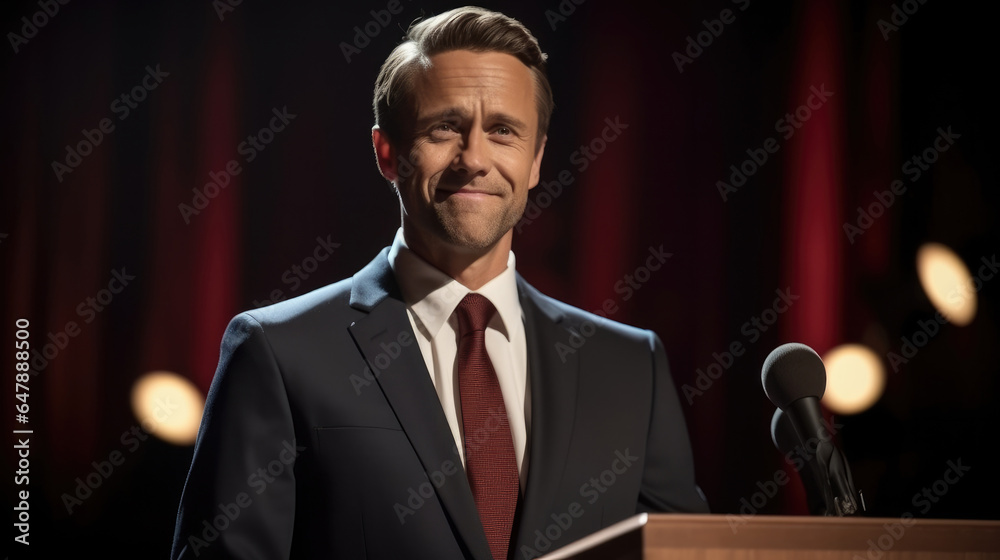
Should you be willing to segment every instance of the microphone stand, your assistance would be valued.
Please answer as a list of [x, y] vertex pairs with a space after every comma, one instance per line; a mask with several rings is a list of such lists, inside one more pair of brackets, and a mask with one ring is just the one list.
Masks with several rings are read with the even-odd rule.
[[[821, 417], [817, 400], [812, 397], [791, 402], [787, 408], [794, 409], [793, 415], [777, 409], [772, 420], [772, 437], [779, 450], [787, 454], [798, 455], [804, 459], [810, 475], [800, 477], [806, 492], [808, 506], [811, 514], [822, 516], [846, 516], [857, 515], [865, 510], [863, 495], [855, 489], [852, 475], [845, 456], [832, 440], [833, 435], [817, 421]], [[802, 433], [824, 434], [817, 440], [816, 436], [803, 440]]]

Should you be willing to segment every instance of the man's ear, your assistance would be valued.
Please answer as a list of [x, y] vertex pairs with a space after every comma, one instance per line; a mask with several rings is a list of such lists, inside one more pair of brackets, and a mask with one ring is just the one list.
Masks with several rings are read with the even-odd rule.
[[546, 140], [547, 142], [547, 135], [542, 138], [533, 161], [531, 171], [529, 182], [529, 189], [531, 189], [538, 185], [540, 178], [540, 167], [544, 151]]
[[386, 180], [394, 183], [399, 178], [397, 156], [396, 151], [389, 140], [388, 136], [377, 125], [372, 128], [372, 140], [378, 167], [381, 174]]

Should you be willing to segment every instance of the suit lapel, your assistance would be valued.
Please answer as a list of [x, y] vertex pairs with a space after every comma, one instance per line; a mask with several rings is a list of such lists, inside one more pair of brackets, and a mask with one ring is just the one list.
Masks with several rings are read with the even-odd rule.
[[567, 327], [562, 324], [563, 314], [518, 275], [518, 284], [521, 303], [524, 312], [529, 365], [528, 376], [531, 389], [531, 413], [529, 469], [520, 521], [514, 550], [519, 551], [522, 545], [529, 546], [535, 530], [543, 529], [549, 522], [548, 513], [570, 505], [555, 503], [571, 440], [573, 419], [575, 415], [578, 365], [576, 351], [560, 356], [557, 344], [567, 345], [569, 338]]
[[451, 436], [451, 431], [428, 373], [387, 258], [387, 248], [371, 263], [354, 276], [350, 306], [369, 313], [351, 325], [349, 330], [366, 362], [379, 370], [376, 380], [420, 460], [429, 479], [432, 472], [442, 471], [448, 461], [457, 465], [458, 471], [436, 490], [440, 501], [464, 545], [475, 558], [486, 560], [492, 557], [465, 472]]

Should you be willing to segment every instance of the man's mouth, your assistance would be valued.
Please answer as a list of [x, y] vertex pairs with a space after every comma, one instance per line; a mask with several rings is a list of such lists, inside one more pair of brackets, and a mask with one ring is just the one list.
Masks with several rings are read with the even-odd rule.
[[436, 199], [443, 200], [454, 196], [456, 197], [472, 199], [484, 199], [495, 196], [500, 196], [492, 190], [483, 188], [468, 186], [464, 186], [456, 189], [438, 187], [436, 191]]

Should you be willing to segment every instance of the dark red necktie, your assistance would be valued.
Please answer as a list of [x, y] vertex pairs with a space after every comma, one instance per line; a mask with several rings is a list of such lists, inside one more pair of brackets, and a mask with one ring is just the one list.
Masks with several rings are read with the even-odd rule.
[[485, 328], [496, 310], [490, 301], [480, 294], [469, 293], [456, 308], [459, 326], [458, 365], [467, 476], [492, 553], [495, 560], [506, 559], [519, 490], [519, 477], [511, 432], [500, 386], [485, 346]]

